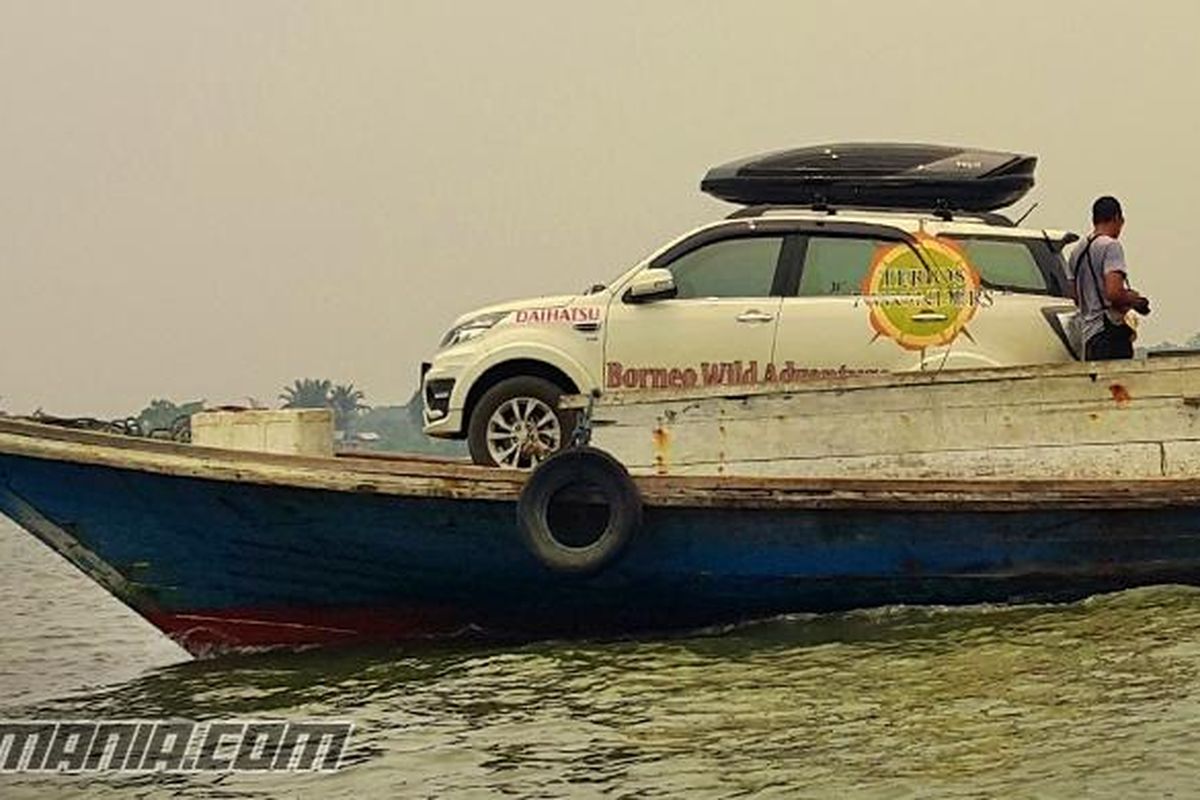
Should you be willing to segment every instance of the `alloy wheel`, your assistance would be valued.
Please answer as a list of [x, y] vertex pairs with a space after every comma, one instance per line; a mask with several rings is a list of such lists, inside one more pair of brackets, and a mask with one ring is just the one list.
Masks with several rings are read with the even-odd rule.
[[514, 397], [499, 405], [488, 420], [486, 434], [488, 451], [495, 464], [504, 468], [526, 470], [531, 469], [558, 450], [562, 442], [562, 430], [557, 414], [546, 402], [534, 397]]

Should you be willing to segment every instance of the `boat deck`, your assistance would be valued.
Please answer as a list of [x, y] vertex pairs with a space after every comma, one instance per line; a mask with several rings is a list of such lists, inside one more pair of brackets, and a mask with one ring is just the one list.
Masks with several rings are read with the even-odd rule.
[[[111, 467], [181, 477], [368, 494], [515, 502], [527, 475], [472, 465], [460, 460], [406, 455], [343, 455], [332, 457], [311, 457], [213, 449], [172, 442], [60, 428], [17, 419], [0, 419], [0, 454]], [[1200, 478], [1148, 478], [1133, 480], [890, 479], [745, 477], [741, 476], [641, 476], [634, 479], [647, 506], [706, 508], [853, 508], [864, 509], [1025, 510], [1039, 508], [1110, 509], [1200, 505]]]

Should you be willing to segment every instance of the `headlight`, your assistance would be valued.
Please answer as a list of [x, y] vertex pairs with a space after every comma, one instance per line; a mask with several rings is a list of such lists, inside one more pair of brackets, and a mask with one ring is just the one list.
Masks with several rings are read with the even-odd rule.
[[443, 338], [440, 344], [440, 348], [447, 348], [465, 342], [482, 334], [491, 328], [507, 316], [510, 312], [494, 312], [469, 319], [451, 329]]

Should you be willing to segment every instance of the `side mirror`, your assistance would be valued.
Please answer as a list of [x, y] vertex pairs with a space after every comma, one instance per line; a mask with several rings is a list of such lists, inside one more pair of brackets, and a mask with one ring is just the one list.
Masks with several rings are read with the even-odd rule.
[[642, 271], [637, 275], [633, 279], [624, 295], [624, 300], [629, 303], [643, 303], [675, 297], [677, 290], [672, 273], [665, 269], [650, 268]]

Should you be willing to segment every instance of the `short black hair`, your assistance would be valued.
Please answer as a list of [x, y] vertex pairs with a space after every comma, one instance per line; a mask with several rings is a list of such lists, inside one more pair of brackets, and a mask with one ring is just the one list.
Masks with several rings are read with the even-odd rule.
[[1115, 197], [1109, 196], [1102, 196], [1093, 203], [1092, 210], [1092, 220], [1094, 224], [1116, 221], [1123, 218], [1122, 209], [1120, 203]]

